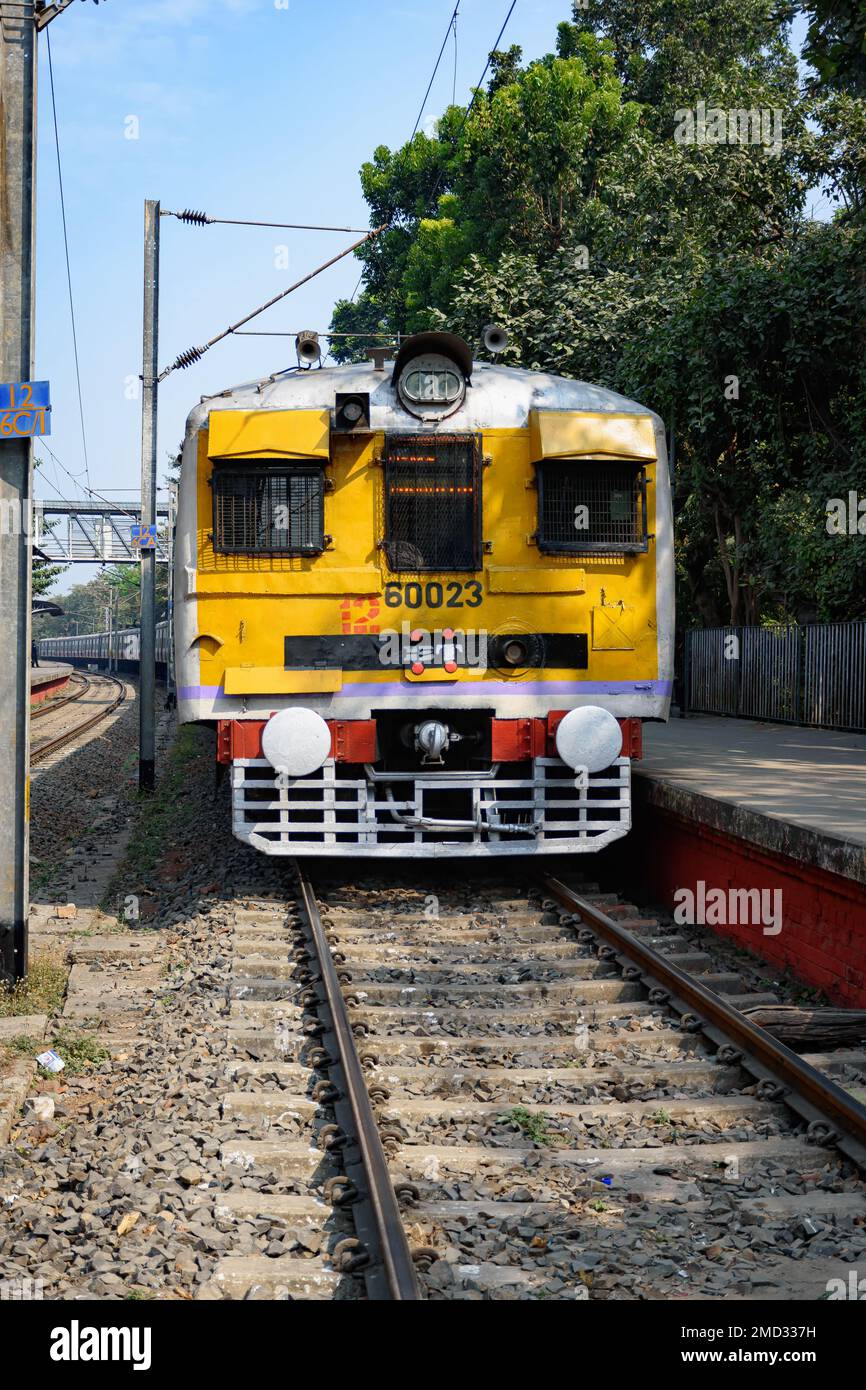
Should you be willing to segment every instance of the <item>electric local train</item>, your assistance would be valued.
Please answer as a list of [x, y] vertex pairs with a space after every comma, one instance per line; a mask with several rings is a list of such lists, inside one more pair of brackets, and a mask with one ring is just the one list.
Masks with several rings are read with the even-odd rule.
[[[106, 631], [69, 636], [47, 637], [40, 638], [37, 644], [39, 657], [42, 661], [53, 659], [80, 667], [97, 668], [110, 666], [115, 670], [134, 672], [138, 671], [140, 651], [139, 627], [115, 628], [110, 634]], [[163, 620], [156, 624], [155, 658], [157, 675], [162, 678], [167, 674], [170, 644], [169, 623]]]
[[201, 400], [189, 416], [183, 452], [175, 546], [174, 603], [175, 662], [179, 720], [215, 726], [217, 760], [230, 769], [233, 833], [267, 854], [448, 857], [596, 851], [630, 829], [630, 760], [640, 753], [641, 721], [666, 719], [672, 685], [674, 594], [672, 513], [663, 423], [638, 403], [576, 380], [479, 361], [459, 336], [435, 331], [403, 339], [392, 361], [284, 371]]

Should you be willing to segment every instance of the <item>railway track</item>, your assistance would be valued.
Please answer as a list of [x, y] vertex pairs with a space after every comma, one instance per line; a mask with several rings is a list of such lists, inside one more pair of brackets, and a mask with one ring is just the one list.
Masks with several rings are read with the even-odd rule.
[[221, 1110], [234, 1134], [221, 1147], [229, 1188], [218, 1200], [226, 1226], [258, 1220], [289, 1225], [297, 1241], [292, 1255], [223, 1257], [204, 1296], [411, 1299], [710, 1297], [819, 1297], [840, 1261], [820, 1237], [829, 1222], [863, 1241], [864, 1190], [854, 1163], [866, 1164], [866, 1111], [828, 1076], [747, 1023], [739, 1010], [738, 981], [678, 938], [600, 894], [577, 895], [553, 879], [513, 893], [493, 882], [427, 893], [397, 888], [314, 887], [299, 873], [295, 902], [250, 901], [237, 916], [230, 997], [228, 1089]]
[[49, 696], [47, 701], [41, 703], [31, 709], [31, 722], [53, 714], [63, 707], [80, 699], [90, 691], [90, 681], [85, 677], [74, 671], [70, 674], [69, 683], [77, 682], [71, 693], [59, 699], [55, 699]]
[[71, 725], [60, 729], [56, 734], [31, 746], [30, 767], [37, 765], [79, 737], [114, 712], [126, 699], [126, 687], [123, 681], [111, 676], [96, 675], [83, 679], [83, 688], [43, 710], [31, 718], [58, 714], [63, 708], [88, 696], [99, 706], [94, 710], [90, 702], [84, 717]]

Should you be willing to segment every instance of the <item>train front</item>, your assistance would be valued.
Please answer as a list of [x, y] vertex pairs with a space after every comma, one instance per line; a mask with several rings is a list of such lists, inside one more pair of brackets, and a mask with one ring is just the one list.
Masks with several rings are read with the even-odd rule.
[[428, 332], [403, 341], [395, 361], [285, 372], [202, 401], [189, 418], [180, 485], [174, 599], [179, 718], [215, 724], [218, 762], [230, 767], [233, 829], [239, 838], [270, 854], [462, 856], [596, 851], [630, 828], [630, 762], [640, 751], [641, 721], [668, 717], [673, 655], [673, 565], [671, 508], [663, 429], [659, 418], [624, 397], [564, 378], [473, 361], [469, 347], [454, 335]]

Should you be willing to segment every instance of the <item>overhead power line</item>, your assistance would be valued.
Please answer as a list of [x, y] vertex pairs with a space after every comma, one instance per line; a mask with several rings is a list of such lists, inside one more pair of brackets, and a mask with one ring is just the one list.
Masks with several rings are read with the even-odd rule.
[[173, 370], [184, 369], [199, 361], [204, 354], [218, 342], [235, 333], [246, 324], [333, 265], [387, 229], [388, 223], [366, 233], [361, 239], [339, 253], [216, 335], [201, 346], [190, 348], [178, 355], [175, 360], [158, 375], [157, 382], [162, 382]]
[[456, 20], [461, 0], [457, 0], [442, 42], [435, 66], [422, 101], [414, 127], [409, 142], [410, 144], [418, 130], [423, 114], [425, 106], [440, 66], [450, 33], [454, 30], [456, 43]]
[[[370, 340], [382, 339], [388, 342], [393, 342], [395, 335], [391, 333], [366, 333], [328, 332], [323, 331], [316, 333], [318, 337], [327, 339], [348, 338]], [[239, 330], [236, 336], [265, 336], [298, 337], [298, 330]]]
[[[108, 505], [112, 505], [109, 500], [96, 490], [79, 482], [76, 477], [57, 456], [47, 443], [44, 437], [41, 437], [39, 443], [48, 453], [54, 462], [70, 479], [77, 490]], [[118, 511], [127, 516], [134, 522], [138, 520], [133, 513], [122, 507], [118, 507]], [[64, 497], [63, 500], [71, 500]]]
[[473, 92], [472, 97], [467, 107], [458, 135], [458, 140], [462, 134], [490, 67], [492, 53], [497, 51], [512, 14], [516, 6], [517, 0], [511, 0], [511, 4], [493, 47], [489, 52], [485, 66], [480, 79]]
[[81, 432], [86, 475], [89, 484], [89, 464], [82, 392], [74, 300], [71, 273], [61, 156], [51, 49], [50, 33], [46, 31], [46, 38], [51, 99], [55, 140], [62, 222], [71, 324]]
[[[517, 0], [512, 1], [493, 46], [489, 52], [483, 72], [467, 106], [457, 136], [458, 144], [490, 67], [491, 53], [497, 51], [500, 43], [516, 6]], [[459, 0], [451, 18], [432, 78], [428, 86], [410, 142], [417, 131], [426, 101], [441, 60], [449, 34], [453, 27], [455, 40], [455, 86], [456, 84], [456, 20], [459, 4]], [[435, 198], [444, 176], [444, 165], [440, 170], [430, 196], [431, 204]], [[350, 301], [354, 302], [363, 279], [364, 273], [363, 269]]]
[[[487, 60], [479, 82], [473, 90], [472, 96], [465, 110], [455, 143], [459, 144], [461, 138], [476, 100], [481, 89], [490, 66], [492, 52], [497, 51], [512, 14], [516, 6], [517, 0], [511, 0], [511, 4], [493, 47], [489, 52]], [[435, 198], [444, 176], [445, 169], [443, 164], [430, 195], [431, 204]]]
[[45, 448], [50, 455], [52, 459], [62, 467], [67, 474], [83, 492], [86, 490], [83, 485], [79, 484], [76, 480], [83, 475], [84, 469], [77, 474], [72, 473], [63, 465], [60, 462], [56, 455], [46, 441], [45, 437], [41, 437], [41, 446]]
[[354, 303], [357, 294], [362, 282], [364, 272], [363, 268], [350, 298], [350, 303]]
[[[171, 364], [164, 368], [156, 379], [159, 384], [175, 370], [183, 370], [197, 363], [209, 349], [227, 337], [237, 333], [249, 322], [339, 261], [388, 230], [391, 224], [386, 223], [365, 233], [363, 237], [228, 327], [200, 346], [194, 346], [180, 353]], [[413, 134], [417, 132], [424, 106], [440, 63], [448, 37], [455, 23], [460, 1], [457, 0], [419, 115]], [[230, 219], [215, 219], [204, 213], [186, 210], [182, 213], [166, 213], [197, 225], [206, 225], [210, 222], [231, 221]], [[490, 66], [490, 52], [478, 84], [465, 111], [458, 135], [458, 141], [465, 127]], [[491, 52], [496, 51], [516, 6], [517, 0], [512, 0]], [[237, 220], [234, 225], [264, 225], [288, 227], [296, 224], [275, 224], [248, 222]], [[443, 168], [438, 177], [430, 199], [435, 196], [444, 173]]]
[[[72, 499], [66, 497], [61, 488], [58, 480], [59, 476], [56, 464], [54, 470], [54, 480], [51, 485], [61, 499], [71, 504]], [[34, 453], [34, 463], [37, 469], [44, 466], [47, 470], [48, 464], [47, 460]], [[34, 504], [38, 504], [39, 500], [35, 496], [33, 499]], [[46, 481], [50, 481], [47, 477], [46, 472]]]
[[457, 16], [456, 10], [452, 22], [454, 49], [453, 81], [452, 84], [452, 105], [456, 105], [456, 93], [458, 62], [458, 41]]
[[159, 215], [174, 218], [188, 225], [205, 226], [214, 224], [314, 231], [321, 232], [360, 233], [369, 229], [346, 226], [337, 226], [310, 224], [296, 224], [244, 219], [234, 219], [215, 217], [202, 211], [186, 209], [179, 212], [161, 209]]

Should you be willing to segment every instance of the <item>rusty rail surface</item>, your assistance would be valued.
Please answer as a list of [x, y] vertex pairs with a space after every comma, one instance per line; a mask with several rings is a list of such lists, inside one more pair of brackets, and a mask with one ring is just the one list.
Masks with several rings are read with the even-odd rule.
[[102, 708], [89, 718], [81, 722], [71, 729], [53, 739], [46, 740], [31, 748], [30, 765], [34, 766], [59, 749], [72, 742], [89, 729], [115, 711], [126, 700], [126, 689], [124, 684], [113, 677], [102, 677], [112, 681], [117, 687], [119, 692], [111, 703]]
[[[90, 688], [91, 682], [85, 677], [78, 677], [82, 682], [81, 687], [74, 689], [72, 693], [59, 700], [52, 700], [49, 696], [35, 708], [31, 709], [31, 721], [54, 712], [68, 704], [82, 698]], [[73, 671], [69, 679], [71, 684], [73, 679], [78, 673]]]
[[589, 927], [611, 947], [621, 966], [650, 990], [650, 1001], [670, 1004], [685, 1025], [700, 1028], [719, 1046], [728, 1049], [727, 1061], [740, 1064], [761, 1082], [763, 1098], [782, 1101], [809, 1123], [808, 1138], [835, 1145], [860, 1167], [866, 1169], [866, 1108], [844, 1090], [699, 981], [697, 977], [689, 975], [556, 878], [543, 876], [540, 881], [551, 897]]
[[[412, 1302], [421, 1298], [412, 1257], [357, 1049], [340, 983], [314, 893], [297, 860], [293, 862], [310, 939], [320, 976], [310, 981], [327, 1016], [325, 1035], [337, 1053], [328, 1057], [327, 1070], [339, 1094], [333, 1102], [338, 1119], [345, 1112], [344, 1132], [357, 1146], [361, 1160], [353, 1163], [347, 1154], [344, 1161], [360, 1197], [354, 1223], [370, 1257], [370, 1266], [363, 1271], [371, 1297]], [[371, 1221], [365, 1221], [365, 1207], [369, 1209]]]

